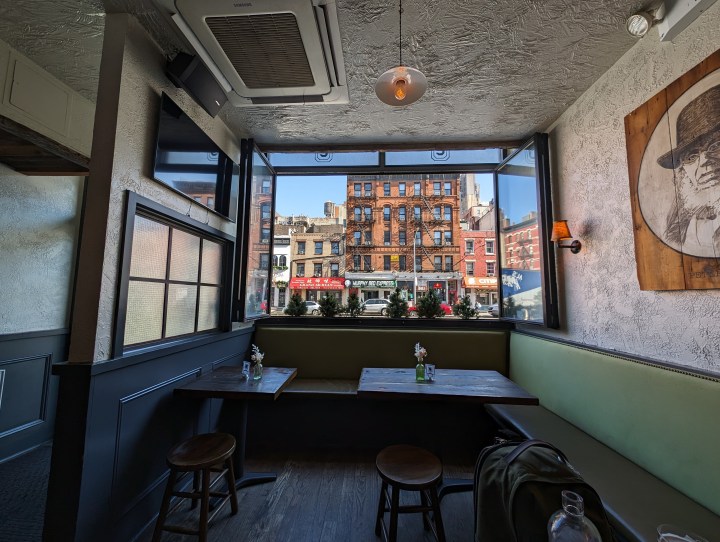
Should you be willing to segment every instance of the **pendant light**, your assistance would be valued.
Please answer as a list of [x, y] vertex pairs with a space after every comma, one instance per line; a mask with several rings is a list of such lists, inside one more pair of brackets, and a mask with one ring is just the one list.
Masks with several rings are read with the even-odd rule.
[[399, 65], [384, 72], [376, 81], [375, 90], [377, 97], [383, 102], [392, 106], [401, 106], [413, 103], [422, 97], [427, 87], [427, 80], [422, 72], [414, 68], [403, 65], [402, 58], [402, 0], [399, 0], [399, 46], [400, 60]]

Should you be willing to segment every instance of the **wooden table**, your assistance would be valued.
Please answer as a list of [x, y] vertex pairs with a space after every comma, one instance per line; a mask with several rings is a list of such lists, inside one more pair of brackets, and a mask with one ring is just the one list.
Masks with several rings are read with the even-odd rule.
[[244, 473], [244, 463], [247, 423], [247, 410], [248, 400], [275, 400], [286, 386], [296, 377], [297, 370], [293, 368], [283, 368], [265, 367], [262, 380], [244, 379], [241, 367], [232, 367], [222, 367], [201, 376], [197, 379], [174, 390], [175, 395], [199, 399], [219, 398], [227, 400], [224, 406], [232, 410], [232, 415], [227, 417], [236, 441], [236, 448], [234, 456], [234, 464], [237, 488], [267, 482], [274, 481], [277, 476], [273, 473]]
[[[468, 370], [436, 369], [434, 381], [420, 383], [416, 382], [415, 369], [379, 368], [363, 368], [357, 392], [359, 398], [459, 401], [485, 404], [490, 403], [532, 405], [539, 405], [539, 399], [496, 371], [484, 370]], [[463, 479], [444, 479], [439, 491], [440, 500], [449, 493], [473, 490], [473, 480]]]

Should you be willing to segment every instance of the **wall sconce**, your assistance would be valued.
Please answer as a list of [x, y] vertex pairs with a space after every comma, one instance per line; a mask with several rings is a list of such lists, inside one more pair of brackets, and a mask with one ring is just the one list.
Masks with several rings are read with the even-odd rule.
[[559, 221], [554, 221], [553, 226], [551, 241], [556, 243], [557, 248], [569, 248], [572, 254], [576, 254], [580, 252], [582, 245], [579, 240], [574, 240], [569, 244], [562, 244], [561, 241], [569, 240], [573, 239], [566, 220], [561, 220]]
[[637, 12], [629, 16], [626, 21], [626, 29], [630, 35], [637, 38], [641, 38], [645, 36], [653, 26], [662, 21], [665, 15], [665, 6], [663, 2], [659, 5], [646, 11]]

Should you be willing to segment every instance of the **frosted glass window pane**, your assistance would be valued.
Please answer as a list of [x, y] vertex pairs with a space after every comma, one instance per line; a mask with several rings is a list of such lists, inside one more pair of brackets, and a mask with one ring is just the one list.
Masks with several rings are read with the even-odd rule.
[[173, 229], [171, 256], [170, 275], [170, 280], [176, 280], [192, 282], [196, 282], [198, 278], [198, 271], [200, 244], [200, 238], [184, 231]]
[[132, 244], [132, 251], [130, 269], [130, 276], [147, 278], [164, 279], [166, 273], [167, 251], [169, 230], [168, 226], [137, 215], [135, 222]]
[[199, 282], [219, 285], [221, 280], [221, 274], [222, 252], [220, 244], [203, 239], [201, 281]]
[[198, 331], [218, 328], [219, 324], [220, 289], [215, 287], [201, 286], [200, 291], [198, 319]]
[[193, 286], [176, 284], [170, 284], [168, 291], [168, 305], [167, 310], [166, 337], [174, 336], [192, 333], [195, 331], [195, 313], [197, 293], [197, 286]]
[[128, 294], [126, 318], [124, 344], [128, 345], [162, 339], [162, 327], [164, 296], [164, 284], [135, 281], [130, 280], [128, 284]]

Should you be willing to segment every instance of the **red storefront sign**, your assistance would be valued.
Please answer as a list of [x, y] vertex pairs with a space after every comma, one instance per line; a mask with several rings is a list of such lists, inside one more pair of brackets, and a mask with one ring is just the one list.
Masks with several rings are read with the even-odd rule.
[[345, 288], [345, 279], [340, 277], [293, 277], [290, 281], [290, 289], [325, 290], [341, 290]]

